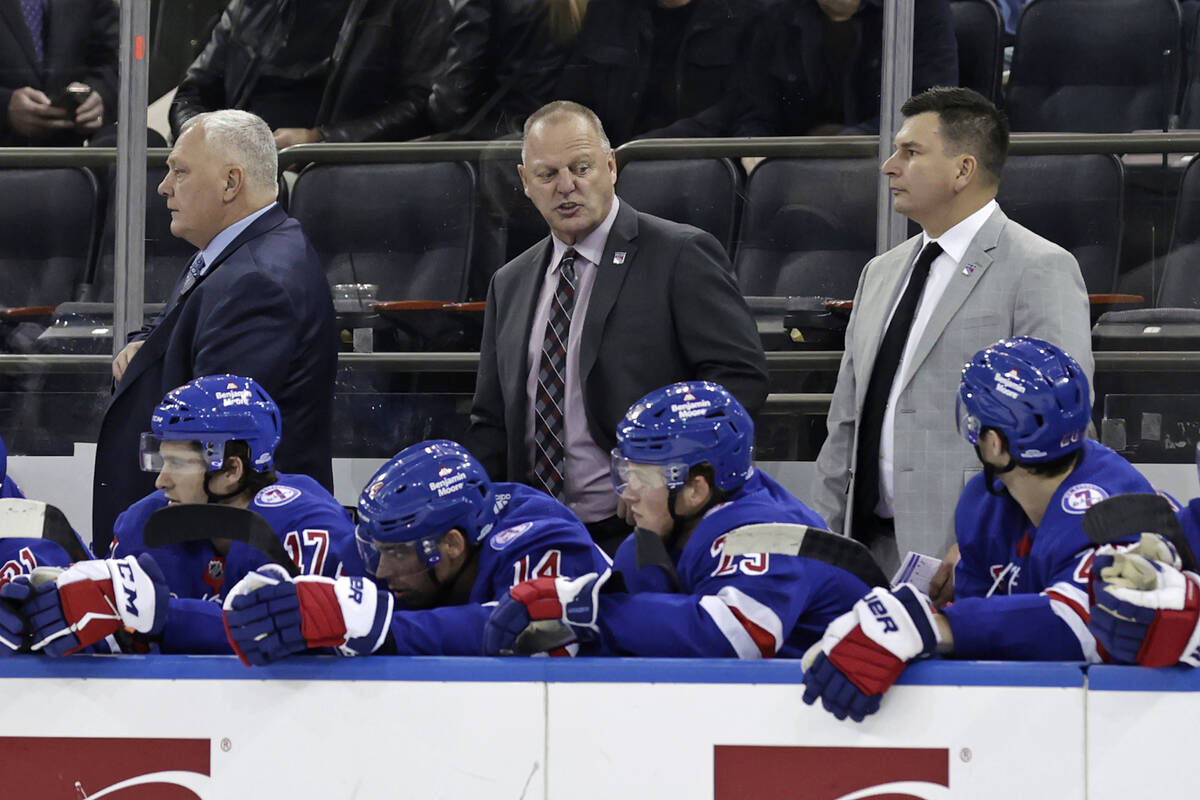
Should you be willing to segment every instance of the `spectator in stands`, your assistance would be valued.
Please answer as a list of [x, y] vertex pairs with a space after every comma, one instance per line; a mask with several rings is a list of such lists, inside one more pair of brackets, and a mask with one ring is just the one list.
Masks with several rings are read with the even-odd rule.
[[410, 139], [430, 132], [426, 108], [433, 77], [444, 55], [451, 8], [445, 0], [304, 0], [230, 0], [206, 47], [190, 67], [173, 100], [170, 115], [172, 133], [177, 136], [186, 121], [200, 112], [224, 108], [242, 108], [263, 117], [274, 131], [277, 147], [322, 141], [343, 142]]
[[286, 433], [275, 454], [280, 471], [308, 474], [332, 491], [331, 418], [336, 346], [332, 300], [322, 265], [299, 225], [277, 204], [277, 158], [273, 134], [262, 119], [240, 110], [222, 110], [197, 116], [187, 122], [169, 157], [167, 174], [159, 188], [172, 214], [171, 231], [198, 249], [160, 315], [135, 335], [112, 363], [116, 388], [98, 434], [93, 502], [93, 544], [96, 552], [106, 552], [116, 515], [153, 489], [153, 478], [137, 471], [139, 438], [153, 410], [166, 392], [199, 376], [232, 372], [254, 378], [279, 404]]
[[[879, 127], [883, 20], [883, 0], [785, 0], [770, 9], [765, 22], [757, 28], [744, 75], [744, 105], [731, 134], [739, 136], [830, 135], [841, 133], [878, 133]], [[948, 0], [915, 0], [912, 88], [915, 94], [935, 86], [952, 86], [958, 83], [957, 45]]]
[[0, 146], [78, 146], [116, 119], [118, 88], [118, 7], [112, 0], [15, 0], [4, 4], [0, 16], [0, 100], [8, 112], [0, 118]]
[[519, 133], [526, 117], [553, 97], [553, 88], [582, 23], [588, 0], [462, 0], [456, 8], [445, 67], [434, 83], [428, 108], [433, 127], [446, 139], [492, 139]]
[[[911, 550], [941, 557], [953, 543], [953, 509], [966, 479], [979, 465], [970, 447], [957, 435], [953, 411], [960, 367], [979, 349], [1001, 337], [1029, 335], [1052, 341], [1074, 356], [1089, 377], [1092, 369], [1088, 299], [1078, 264], [1068, 252], [1008, 219], [995, 201], [1008, 144], [1008, 120], [984, 96], [965, 88], [936, 88], [910, 98], [901, 109], [906, 120], [895, 138], [895, 151], [880, 168], [890, 181], [894, 209], [921, 225], [924, 232], [869, 262], [861, 275], [846, 335], [845, 350], [827, 420], [828, 436], [818, 456], [813, 506], [832, 527], [869, 545], [885, 570], [894, 570], [902, 553]], [[951, 551], [938, 582], [944, 584], [956, 556]], [[935, 591], [935, 600], [949, 599]]]
[[618, 145], [634, 138], [725, 135], [737, 110], [736, 69], [748, 53], [750, 38], [766, 6], [765, 0], [591, 0], [572, 55], [554, 92], [557, 97], [576, 101], [594, 110]]
[[597, 542], [611, 553], [631, 529], [618, 512], [609, 477], [610, 450], [615, 446], [615, 427], [633, 401], [667, 381], [702, 379], [723, 383], [751, 413], [761, 407], [767, 391], [765, 360], [754, 322], [734, 282], [724, 248], [708, 233], [641, 213], [615, 197], [616, 160], [601, 123], [592, 111], [573, 102], [555, 101], [536, 111], [525, 123], [522, 163], [518, 169], [526, 193], [549, 225], [551, 235], [497, 271], [489, 287], [480, 362], [467, 445], [496, 479], [526, 481], [561, 499], [585, 522]]

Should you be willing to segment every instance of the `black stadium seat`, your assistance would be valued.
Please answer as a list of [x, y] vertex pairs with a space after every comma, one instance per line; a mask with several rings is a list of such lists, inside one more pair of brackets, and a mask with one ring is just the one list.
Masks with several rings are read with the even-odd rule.
[[475, 204], [475, 169], [464, 162], [345, 165], [310, 165], [298, 176], [291, 193], [289, 214], [299, 220], [325, 265], [331, 284], [377, 284], [379, 300], [407, 300], [459, 301], [465, 298], [467, 270], [471, 257]]
[[1166, 257], [1156, 305], [1166, 308], [1200, 308], [1200, 165], [1200, 159], [1193, 159], [1183, 174], [1178, 197], [1173, 237], [1170, 250]]
[[875, 253], [878, 168], [875, 159], [823, 158], [819, 159], [769, 159], [761, 162], [748, 179], [740, 239], [734, 262], [742, 294], [749, 296], [820, 296], [841, 299], [853, 298], [861, 270]]
[[728, 158], [715, 159], [673, 159], [632, 161], [623, 166], [618, 173], [617, 194], [639, 211], [674, 221], [692, 225], [713, 234], [727, 251], [732, 249], [743, 189], [741, 173]]
[[995, 102], [1000, 98], [1003, 54], [1003, 20], [998, 7], [993, 0], [952, 0], [950, 5], [958, 48], [959, 76], [959, 85], [974, 89]]
[[1120, 160], [1110, 154], [1073, 155], [1010, 156], [1006, 163], [997, 199], [1003, 211], [1012, 219], [1071, 252], [1079, 262], [1088, 293], [1111, 293], [1114, 287], [1123, 232], [1123, 191], [1124, 171]]
[[97, 228], [98, 183], [90, 169], [64, 167], [0, 169], [0, 217], [3, 221], [0, 243], [0, 308], [55, 305], [75, 298], [86, 278], [93, 262]]
[[1180, 71], [1181, 18], [1177, 0], [1031, 0], [1020, 16], [1006, 102], [1008, 114], [1014, 131], [1113, 132], [1163, 128], [1174, 109]]

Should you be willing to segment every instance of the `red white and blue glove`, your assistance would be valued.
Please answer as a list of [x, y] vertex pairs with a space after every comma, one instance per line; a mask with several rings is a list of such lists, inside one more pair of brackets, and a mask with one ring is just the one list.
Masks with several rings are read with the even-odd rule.
[[369, 655], [382, 646], [389, 631], [394, 601], [390, 592], [379, 590], [370, 579], [359, 577], [343, 577], [336, 579], [308, 575], [291, 578], [281, 566], [270, 564], [249, 573], [231, 589], [224, 602], [224, 620], [228, 639], [245, 665], [265, 665], [288, 655], [312, 648], [333, 647], [341, 656]]
[[858, 722], [878, 710], [883, 693], [894, 683], [909, 662], [935, 652], [941, 640], [935, 619], [936, 613], [929, 598], [909, 584], [904, 584], [891, 591], [878, 587], [855, 604], [850, 611], [831, 622], [823, 636], [804, 656], [804, 703], [812, 705], [819, 697], [824, 707], [839, 719], [849, 717]]
[[1200, 667], [1200, 576], [1181, 569], [1179, 559], [1170, 543], [1155, 534], [1143, 534], [1141, 541], [1131, 551], [1108, 545], [1098, 549], [1092, 560], [1090, 591], [1092, 598], [1089, 629], [1114, 661], [1151, 667], [1166, 666], [1178, 663]]
[[20, 613], [27, 620], [32, 636], [31, 650], [53, 656], [68, 655], [96, 643], [123, 629], [130, 633], [154, 636], [160, 633], [166, 621], [169, 592], [162, 572], [151, 555], [144, 553], [119, 559], [80, 561], [68, 568], [44, 567], [35, 569], [28, 580], [32, 590], [22, 603]]
[[33, 591], [27, 576], [22, 575], [0, 586], [0, 657], [17, 654], [27, 642], [28, 624], [20, 610]]
[[568, 655], [563, 649], [571, 645], [594, 640], [601, 636], [597, 621], [599, 592], [612, 573], [610, 569], [600, 573], [589, 573], [574, 579], [564, 577], [535, 579], [516, 584], [499, 602], [485, 625], [483, 647], [485, 655], [531, 655], [541, 653]]

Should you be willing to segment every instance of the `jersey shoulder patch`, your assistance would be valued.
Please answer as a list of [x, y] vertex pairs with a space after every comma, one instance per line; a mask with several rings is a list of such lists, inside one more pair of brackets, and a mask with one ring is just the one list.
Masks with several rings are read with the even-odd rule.
[[500, 550], [525, 533], [533, 527], [533, 522], [525, 522], [497, 533], [490, 538], [490, 543], [494, 550]]
[[274, 484], [259, 491], [255, 497], [255, 504], [267, 507], [276, 507], [286, 505], [302, 495], [301, 489], [281, 484]]
[[1061, 504], [1063, 511], [1072, 514], [1081, 515], [1094, 505], [1108, 498], [1109, 494], [1102, 488], [1092, 483], [1079, 483], [1068, 488], [1063, 492]]

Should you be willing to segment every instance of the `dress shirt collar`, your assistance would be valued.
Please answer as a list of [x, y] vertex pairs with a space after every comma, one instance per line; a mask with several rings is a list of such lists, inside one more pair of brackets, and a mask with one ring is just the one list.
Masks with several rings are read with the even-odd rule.
[[203, 257], [205, 266], [200, 274], [204, 275], [210, 270], [212, 265], [230, 243], [256, 220], [278, 204], [273, 202], [233, 223], [217, 234], [201, 252]]
[[996, 200], [992, 199], [981, 208], [956, 224], [936, 239], [932, 239], [926, 234], [922, 234], [922, 248], [931, 241], [937, 241], [942, 247], [944, 253], [953, 259], [956, 264], [960, 263], [972, 241], [991, 215], [998, 207]]
[[609, 234], [615, 221], [619, 206], [619, 199], [614, 195], [612, 206], [607, 216], [596, 229], [574, 245], [567, 245], [552, 234], [553, 250], [550, 272], [554, 272], [566, 251], [573, 248], [577, 254], [590, 263], [596, 265], [600, 264]]

